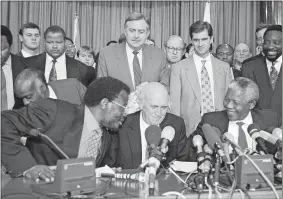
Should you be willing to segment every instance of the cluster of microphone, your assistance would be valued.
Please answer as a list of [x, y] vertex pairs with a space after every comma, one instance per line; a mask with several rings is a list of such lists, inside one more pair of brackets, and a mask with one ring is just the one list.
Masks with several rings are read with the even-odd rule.
[[[208, 179], [212, 182], [210, 183], [219, 184], [220, 168], [220, 164], [225, 163], [228, 170], [229, 174], [234, 174], [234, 167], [231, 161], [238, 155], [243, 155], [243, 153], [250, 154], [254, 152], [250, 149], [243, 149], [236, 143], [232, 134], [228, 132], [222, 134], [219, 129], [208, 124], [204, 124], [202, 127], [203, 134], [197, 134], [192, 137], [192, 142], [197, 152], [198, 172], [197, 174], [188, 179], [187, 183], [190, 188], [201, 193], [206, 185], [205, 181]], [[259, 154], [268, 154], [268, 150], [265, 145], [265, 141], [273, 146], [271, 147], [276, 149], [272, 155], [274, 156], [274, 168], [278, 169], [282, 169], [282, 129], [273, 127], [268, 128], [266, 132], [260, 129], [259, 125], [255, 124], [250, 124], [247, 129], [250, 136], [253, 140], [255, 140], [258, 146]], [[229, 151], [230, 145], [233, 148], [231, 157]], [[281, 172], [277, 175], [281, 175], [281, 183], [282, 181], [282, 174]]]

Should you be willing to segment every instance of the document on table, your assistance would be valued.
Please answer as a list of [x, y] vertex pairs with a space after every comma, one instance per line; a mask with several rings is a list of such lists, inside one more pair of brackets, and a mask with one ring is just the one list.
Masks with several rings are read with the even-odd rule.
[[171, 165], [171, 166], [175, 171], [179, 171], [189, 173], [197, 170], [197, 162], [189, 162], [179, 161], [175, 161], [169, 164]]

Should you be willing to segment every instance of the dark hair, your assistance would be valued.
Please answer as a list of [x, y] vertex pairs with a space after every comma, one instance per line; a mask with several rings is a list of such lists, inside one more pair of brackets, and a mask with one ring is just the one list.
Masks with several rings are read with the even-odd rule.
[[268, 33], [266, 32], [273, 31], [278, 31], [282, 33], [282, 25], [272, 25], [268, 27], [265, 32], [263, 37], [266, 37], [264, 36]]
[[19, 31], [19, 34], [22, 35], [23, 35], [23, 30], [26, 29], [30, 28], [31, 29], [38, 29], [40, 34], [40, 30], [38, 26], [38, 25], [35, 24], [31, 22], [28, 22], [24, 24], [23, 25]]
[[77, 52], [77, 54], [78, 58], [81, 52], [82, 51], [86, 51], [91, 54], [92, 54], [94, 60], [95, 58], [95, 54], [93, 50], [93, 49], [88, 46], [84, 46], [80, 47], [80, 48]]
[[113, 40], [110, 41], [105, 45], [108, 46], [112, 43], [119, 43], [117, 41]]
[[67, 40], [71, 42], [73, 44], [74, 44], [73, 40], [71, 38], [67, 37], [65, 37], [65, 40]]
[[119, 44], [122, 43], [126, 42], [126, 37], [124, 33], [122, 33], [119, 38], [118, 42]]
[[147, 19], [143, 14], [136, 12], [134, 12], [130, 14], [126, 19], [124, 24], [124, 28], [126, 28], [126, 26], [127, 22], [132, 21], [144, 20], [148, 25], [148, 30], [150, 30], [150, 23], [149, 19]]
[[7, 26], [1, 25], [1, 36], [5, 36], [9, 45], [10, 46], [11, 46], [13, 42], [13, 38], [12, 34], [10, 30]]
[[64, 30], [59, 26], [55, 25], [51, 25], [53, 26], [50, 26], [45, 30], [44, 35], [44, 39], [46, 39], [46, 35], [50, 32], [55, 33], [62, 33], [64, 40], [66, 39], [66, 34]]
[[215, 52], [217, 55], [218, 50], [222, 47], [231, 48], [234, 53], [234, 50], [232, 46], [228, 44], [224, 43], [226, 44], [221, 44], [217, 46], [219, 47], [217, 47]]
[[210, 23], [206, 22], [199, 20], [201, 21], [197, 21], [191, 25], [189, 29], [189, 33], [192, 40], [193, 33], [199, 33], [205, 30], [209, 31], [208, 32], [208, 34], [211, 38], [213, 35], [213, 31], [212, 27]]
[[271, 26], [271, 24], [259, 24], [256, 29], [255, 33], [259, 32], [261, 30], [267, 28]]
[[100, 103], [102, 99], [106, 98], [110, 101], [113, 100], [118, 97], [119, 93], [123, 90], [125, 90], [128, 94], [130, 93], [130, 89], [126, 84], [119, 80], [109, 76], [107, 77], [102, 77], [95, 80], [88, 86], [84, 97], [84, 102], [86, 106], [92, 107], [96, 106]]

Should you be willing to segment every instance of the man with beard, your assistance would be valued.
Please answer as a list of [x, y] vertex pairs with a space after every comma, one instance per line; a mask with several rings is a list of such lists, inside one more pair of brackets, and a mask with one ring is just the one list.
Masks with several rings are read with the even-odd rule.
[[33, 142], [29, 140], [29, 144], [25, 146], [20, 142], [20, 137], [27, 135], [32, 130], [37, 130], [51, 138], [70, 158], [89, 157], [95, 158], [96, 162], [96, 166], [106, 165], [111, 160], [107, 157], [114, 157], [110, 153], [114, 151], [111, 148], [112, 137], [106, 129], [113, 131], [117, 131], [124, 119], [124, 109], [128, 101], [129, 87], [119, 80], [109, 77], [105, 77], [96, 80], [89, 85], [86, 92], [83, 105], [75, 105], [65, 101], [46, 98], [32, 103], [22, 108], [14, 111], [3, 111], [1, 124], [2, 158], [2, 162], [11, 168], [11, 176], [14, 177], [22, 174], [26, 177], [37, 181], [41, 179], [47, 182], [54, 180], [54, 172], [48, 168], [49, 165], [55, 165], [58, 159], [64, 158], [53, 151], [55, 150], [45, 144], [41, 139], [34, 139]]
[[243, 64], [242, 75], [251, 79], [256, 82], [259, 87], [260, 92], [260, 96], [257, 105], [258, 108], [264, 109], [269, 108], [277, 112], [282, 117], [282, 72], [281, 68], [282, 64], [282, 25], [272, 25], [264, 32], [263, 52], [265, 56], [256, 59]]

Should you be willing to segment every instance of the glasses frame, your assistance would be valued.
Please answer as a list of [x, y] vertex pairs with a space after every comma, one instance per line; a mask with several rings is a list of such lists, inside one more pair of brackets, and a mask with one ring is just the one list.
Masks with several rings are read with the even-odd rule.
[[122, 105], [115, 101], [111, 100], [111, 102], [115, 104], [124, 109], [126, 109], [126, 107]]

